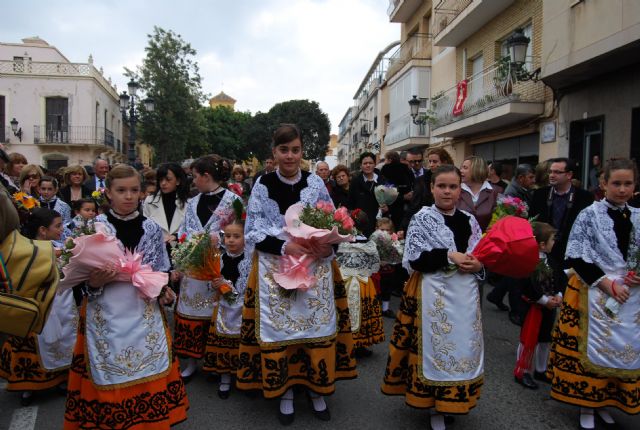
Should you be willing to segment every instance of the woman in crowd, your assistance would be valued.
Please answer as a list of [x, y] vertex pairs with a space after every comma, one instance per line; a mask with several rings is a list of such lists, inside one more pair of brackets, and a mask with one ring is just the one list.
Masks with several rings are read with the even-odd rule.
[[[315, 416], [324, 421], [331, 419], [324, 396], [334, 393], [336, 380], [356, 377], [353, 343], [345, 290], [337, 265], [333, 259], [333, 247], [310, 242], [294, 241], [284, 229], [284, 214], [291, 205], [301, 203], [315, 206], [319, 201], [331, 202], [323, 179], [300, 168], [303, 148], [302, 135], [298, 127], [292, 124], [283, 124], [275, 131], [273, 137], [273, 154], [278, 164], [277, 170], [261, 176], [254, 185], [248, 207], [245, 230], [246, 252], [249, 256], [255, 251], [244, 302], [237, 387], [243, 390], [261, 390], [265, 398], [280, 398], [280, 421], [285, 426], [294, 421], [294, 385], [300, 385], [306, 388]], [[273, 273], [280, 271], [281, 256], [310, 256], [316, 260], [310, 266], [317, 280], [316, 287], [308, 290], [297, 290], [292, 294], [278, 285], [273, 278]]]
[[[22, 391], [21, 404], [25, 407], [32, 402], [34, 392], [48, 389], [57, 386], [64, 390], [76, 337], [78, 315], [72, 291], [65, 291], [57, 294], [53, 301], [45, 324], [41, 334], [30, 333], [25, 337], [9, 336], [2, 347], [0, 354], [0, 377], [7, 380], [7, 391]], [[45, 241], [59, 241], [63, 230], [61, 214], [46, 208], [35, 208], [30, 212], [28, 220], [22, 229], [25, 236], [31, 239]]]
[[[183, 383], [180, 377], [178, 360], [172, 355], [169, 330], [161, 307], [175, 300], [173, 292], [165, 286], [157, 300], [144, 297], [131, 282], [114, 281], [120, 271], [106, 261], [104, 267], [91, 272], [87, 281], [88, 297], [83, 303], [79, 330], [69, 379], [64, 424], [64, 429], [97, 428], [124, 429], [167, 429], [172, 425], [186, 419], [188, 403]], [[161, 228], [153, 221], [143, 216], [138, 210], [138, 200], [141, 184], [140, 174], [131, 166], [121, 164], [114, 167], [107, 175], [105, 186], [112, 207], [108, 212], [97, 217], [96, 221], [104, 224], [109, 234], [115, 236], [122, 248], [142, 254], [142, 263], [150, 265], [154, 271], [169, 271], [169, 261]]]
[[389, 349], [390, 353], [382, 387], [383, 393], [390, 395], [404, 395], [407, 404], [416, 408], [431, 409], [430, 425], [433, 430], [443, 430], [445, 426], [444, 414], [466, 414], [476, 405], [483, 382], [483, 364], [484, 356], [479, 288], [477, 278], [484, 274], [482, 264], [470, 254], [482, 236], [480, 228], [473, 215], [455, 208], [460, 195], [461, 175], [453, 165], [443, 165], [433, 172], [431, 189], [436, 204], [420, 210], [413, 218], [407, 231], [403, 265], [413, 273], [404, 290]]
[[[411, 196], [410, 192], [412, 191], [415, 178], [414, 174], [410, 168], [405, 164], [401, 163], [399, 154], [395, 151], [388, 151], [385, 155], [385, 163], [380, 170], [387, 183], [392, 184], [398, 191], [398, 197], [392, 204], [388, 206], [388, 211], [385, 216], [390, 218], [395, 226], [400, 226], [404, 216], [404, 209], [407, 199]], [[404, 197], [410, 195], [406, 198]]]
[[367, 238], [374, 231], [376, 223], [376, 218], [380, 207], [375, 197], [374, 192], [375, 187], [385, 183], [383, 177], [375, 172], [375, 155], [370, 152], [363, 152], [359, 158], [362, 172], [352, 179], [349, 188], [349, 200], [348, 209], [353, 210], [358, 208], [364, 211], [367, 215], [369, 221], [366, 229], [363, 233]]
[[88, 175], [84, 167], [77, 165], [72, 165], [65, 169], [63, 177], [64, 186], [62, 186], [59, 193], [62, 200], [69, 205], [74, 201], [91, 197], [91, 191], [83, 184], [88, 180]]
[[[218, 237], [221, 228], [221, 223], [230, 213], [233, 200], [238, 199], [237, 195], [223, 188], [222, 184], [228, 180], [231, 170], [228, 162], [217, 155], [203, 156], [192, 163], [193, 183], [200, 193], [187, 202], [184, 220], [178, 231], [179, 236], [186, 235], [187, 239], [196, 233], [207, 232]], [[210, 324], [216, 303], [217, 293], [211, 286], [210, 282], [193, 279], [185, 275], [182, 279], [175, 315], [174, 350], [180, 357], [186, 358], [186, 364], [182, 371], [183, 378], [190, 378], [197, 369], [197, 360], [203, 358]]]
[[336, 182], [336, 186], [332, 187], [330, 195], [335, 206], [337, 208], [341, 206], [348, 207], [349, 199], [350, 173], [346, 165], [337, 165], [332, 171], [332, 176]]
[[43, 170], [38, 166], [33, 164], [29, 164], [24, 166], [20, 173], [18, 186], [19, 185], [21, 191], [27, 194], [36, 198], [39, 198], [39, 192], [38, 187], [40, 180], [44, 175]]
[[145, 199], [142, 205], [143, 214], [148, 218], [156, 222], [163, 230], [164, 238], [168, 251], [171, 249], [171, 245], [177, 243], [177, 233], [180, 226], [184, 220], [189, 190], [188, 184], [185, 173], [179, 164], [175, 163], [165, 163], [158, 166], [156, 177], [156, 192]]
[[242, 196], [246, 203], [246, 201], [250, 193], [250, 187], [246, 180], [246, 172], [242, 166], [235, 166], [232, 171], [232, 180], [228, 182], [231, 184], [237, 184], [241, 187], [242, 191]]
[[28, 163], [28, 162], [25, 156], [19, 153], [10, 153], [9, 156], [9, 161], [5, 168], [6, 173], [15, 184], [19, 184], [19, 177], [22, 170]]
[[464, 160], [460, 169], [462, 180], [461, 193], [457, 205], [458, 209], [466, 211], [473, 215], [484, 232], [488, 226], [497, 203], [498, 194], [492, 187], [487, 180], [488, 174], [488, 168], [486, 163], [483, 158], [476, 156], [470, 156]]
[[640, 277], [636, 271], [640, 262], [640, 210], [627, 205], [638, 179], [637, 165], [629, 159], [616, 159], [606, 163], [604, 182], [606, 198], [594, 203], [579, 214], [571, 230], [566, 251], [566, 262], [575, 272], [566, 288], [561, 313], [555, 330], [547, 374], [552, 380], [551, 395], [554, 399], [580, 407], [580, 429], [591, 429], [595, 427], [594, 410], [608, 428], [616, 426], [606, 407], [614, 407], [630, 414], [640, 414], [640, 354], [638, 350], [638, 311], [640, 304]]

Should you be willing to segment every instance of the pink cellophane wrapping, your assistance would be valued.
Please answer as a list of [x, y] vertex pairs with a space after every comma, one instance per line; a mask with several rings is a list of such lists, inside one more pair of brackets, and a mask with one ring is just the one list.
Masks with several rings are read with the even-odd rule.
[[[331, 230], [315, 228], [301, 222], [299, 216], [304, 207], [302, 203], [298, 203], [289, 207], [285, 214], [285, 226], [284, 230], [290, 234], [297, 242], [304, 243], [312, 242], [313, 246], [322, 245], [332, 245], [344, 242], [350, 242], [354, 241], [353, 235], [343, 235], [339, 233], [337, 227], [333, 227]], [[311, 272], [310, 268], [315, 259], [308, 255], [300, 257], [286, 256], [281, 257], [281, 268], [280, 272], [274, 274], [274, 278], [281, 287], [289, 290], [296, 289], [308, 289], [314, 286], [317, 280]]]
[[139, 289], [140, 293], [148, 298], [154, 298], [158, 297], [162, 289], [168, 282], [168, 274], [154, 271], [148, 264], [142, 264], [142, 254], [122, 250], [115, 236], [109, 235], [102, 223], [95, 223], [96, 233], [91, 235], [85, 235], [73, 239], [75, 246], [71, 251], [72, 255], [68, 263], [62, 270], [64, 277], [59, 284], [59, 288], [63, 290], [73, 287], [88, 280], [91, 272], [96, 269], [102, 269], [107, 263], [112, 263], [119, 268], [119, 273], [115, 280], [121, 282], [130, 282]]

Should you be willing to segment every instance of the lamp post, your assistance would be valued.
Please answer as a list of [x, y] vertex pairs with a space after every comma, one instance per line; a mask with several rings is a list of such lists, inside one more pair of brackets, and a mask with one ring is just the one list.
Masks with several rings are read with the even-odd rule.
[[410, 108], [410, 112], [412, 119], [413, 123], [419, 126], [419, 131], [422, 136], [426, 133], [425, 126], [428, 120], [427, 115], [423, 114], [419, 116], [419, 109], [421, 102], [420, 98], [419, 100], [416, 94], [411, 97], [413, 98], [408, 101]]
[[[136, 125], [139, 119], [138, 117], [139, 113], [136, 112], [136, 101], [139, 97], [136, 93], [140, 87], [139, 83], [132, 79], [128, 83], [128, 89], [129, 95], [125, 90], [120, 96], [120, 107], [124, 123], [128, 121], [130, 126], [129, 135], [128, 160], [131, 165], [135, 164], [136, 154], [135, 144], [136, 140]], [[147, 112], [153, 112], [155, 107], [154, 100], [148, 96], [143, 102]], [[129, 110], [128, 117], [127, 116], [127, 110]]]
[[528, 72], [525, 67], [527, 49], [531, 39], [525, 35], [523, 29], [517, 27], [507, 40], [506, 45], [509, 57], [509, 67], [515, 71], [515, 78], [519, 81], [526, 81], [530, 80], [537, 81], [541, 70], [539, 67], [532, 72]]
[[19, 123], [14, 117], [10, 123], [11, 127], [13, 134], [14, 132], [14, 136], [18, 137], [21, 143], [22, 135], [22, 129], [17, 127]]

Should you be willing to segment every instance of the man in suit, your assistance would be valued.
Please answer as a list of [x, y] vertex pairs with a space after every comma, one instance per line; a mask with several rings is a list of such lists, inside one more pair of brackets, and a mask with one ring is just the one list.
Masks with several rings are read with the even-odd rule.
[[98, 189], [107, 187], [105, 183], [107, 174], [109, 171], [109, 164], [107, 160], [101, 158], [97, 158], [94, 162], [93, 166], [94, 174], [92, 175], [85, 181], [84, 186], [92, 192]]
[[275, 164], [274, 158], [271, 156], [267, 156], [267, 157], [264, 161], [263, 166], [264, 164], [264, 169], [257, 172], [255, 176], [253, 178], [253, 185], [256, 185], [255, 184], [260, 177], [265, 174], [274, 171], [276, 167]]
[[561, 289], [558, 291], [564, 291], [567, 282], [567, 278], [564, 272], [564, 258], [569, 235], [574, 222], [580, 212], [593, 203], [594, 199], [593, 195], [587, 191], [573, 186], [572, 181], [576, 167], [576, 162], [567, 158], [556, 158], [551, 160], [549, 171], [549, 185], [534, 191], [529, 216], [537, 216], [538, 221], [551, 224], [557, 231], [555, 244], [549, 256], [550, 263], [554, 271], [554, 283]]

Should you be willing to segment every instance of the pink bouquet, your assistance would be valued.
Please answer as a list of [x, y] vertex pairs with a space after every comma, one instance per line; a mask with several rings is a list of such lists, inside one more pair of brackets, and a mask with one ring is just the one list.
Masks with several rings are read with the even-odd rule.
[[142, 254], [134, 253], [122, 249], [116, 238], [108, 233], [103, 223], [95, 222], [95, 233], [68, 239], [73, 242], [73, 246], [65, 245], [66, 251], [71, 254], [67, 264], [62, 269], [64, 276], [60, 281], [59, 286], [63, 290], [73, 287], [87, 280], [93, 270], [102, 268], [108, 263], [113, 263], [120, 269], [116, 281], [123, 282], [131, 282], [139, 289], [141, 294], [149, 298], [154, 298], [158, 297], [162, 289], [168, 282], [168, 275], [163, 272], [156, 272], [148, 265], [142, 263]]
[[518, 197], [508, 196], [502, 196], [498, 198], [496, 207], [494, 211], [488, 228], [490, 228], [499, 220], [507, 216], [514, 216], [522, 218], [528, 218], [528, 204]]
[[[321, 245], [332, 245], [344, 242], [354, 242], [357, 232], [354, 226], [354, 222], [347, 209], [342, 207], [336, 210], [331, 202], [319, 201], [315, 207], [305, 206], [300, 203], [291, 206], [285, 213], [285, 230], [298, 242], [311, 242], [314, 246]], [[317, 280], [310, 271], [311, 264], [315, 261], [313, 257], [306, 255], [301, 257], [285, 256], [281, 258], [281, 269], [279, 273], [274, 274], [274, 278], [281, 287], [288, 290], [303, 289], [308, 289], [314, 286]]]

